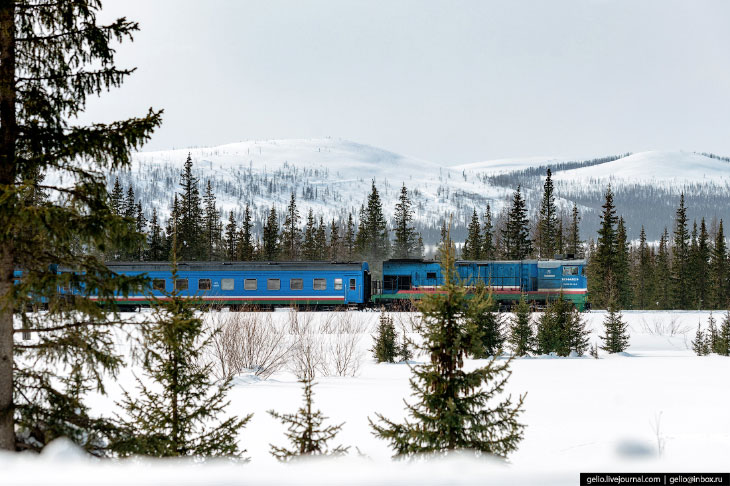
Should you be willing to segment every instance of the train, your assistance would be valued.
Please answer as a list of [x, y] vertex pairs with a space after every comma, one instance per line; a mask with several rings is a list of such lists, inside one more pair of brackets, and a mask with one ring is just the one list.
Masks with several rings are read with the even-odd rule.
[[[440, 291], [443, 279], [439, 261], [424, 259], [391, 259], [383, 262], [382, 280], [372, 280], [368, 262], [182, 262], [177, 264], [177, 274], [174, 281], [170, 262], [111, 262], [106, 265], [115, 273], [127, 275], [147, 275], [151, 286], [137, 294], [116, 296], [116, 303], [124, 308], [147, 306], [155, 299], [164, 298], [174, 291], [203, 303], [236, 308], [244, 306], [266, 308], [297, 306], [303, 308], [326, 309], [341, 308], [360, 309], [376, 307], [404, 308], [430, 294]], [[585, 259], [559, 258], [550, 260], [482, 261], [457, 260], [454, 266], [463, 286], [473, 289], [483, 285], [503, 308], [513, 307], [523, 294], [532, 305], [544, 305], [561, 295], [580, 310], [587, 309], [588, 302]]]

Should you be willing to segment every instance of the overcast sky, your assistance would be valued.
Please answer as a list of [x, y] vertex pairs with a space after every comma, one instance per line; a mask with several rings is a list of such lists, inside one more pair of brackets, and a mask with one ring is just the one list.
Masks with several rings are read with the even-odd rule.
[[654, 149], [711, 151], [730, 156], [730, 1], [616, 1], [600, 0], [548, 1], [343, 1], [105, 0], [104, 17], [125, 15], [141, 24], [134, 43], [119, 47], [119, 64], [139, 67], [122, 88], [89, 104], [88, 119], [104, 121], [145, 112], [147, 107], [165, 108], [164, 123], [145, 149], [162, 149], [221, 144], [248, 139], [335, 137], [365, 143], [449, 165], [505, 157], [542, 156], [588, 156]]

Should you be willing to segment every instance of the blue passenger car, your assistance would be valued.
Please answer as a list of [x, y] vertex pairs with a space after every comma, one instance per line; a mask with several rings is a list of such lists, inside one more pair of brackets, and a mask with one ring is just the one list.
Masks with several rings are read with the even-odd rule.
[[174, 290], [197, 301], [226, 306], [254, 305], [267, 307], [299, 305], [304, 306], [362, 306], [370, 300], [370, 276], [368, 264], [364, 262], [188, 262], [178, 263], [176, 277], [173, 282], [171, 265], [167, 262], [159, 263], [131, 262], [120, 263], [107, 263], [108, 268], [119, 274], [132, 275], [144, 274], [150, 278], [150, 286], [142, 292], [125, 297], [119, 296], [117, 302], [123, 305], [149, 305], [153, 297], [164, 298]]

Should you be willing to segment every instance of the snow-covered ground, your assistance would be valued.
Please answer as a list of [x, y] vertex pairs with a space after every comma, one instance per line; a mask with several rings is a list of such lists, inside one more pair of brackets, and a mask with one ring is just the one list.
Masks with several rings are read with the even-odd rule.
[[[579, 472], [631, 471], [714, 472], [728, 470], [727, 452], [730, 448], [730, 387], [726, 386], [730, 370], [730, 358], [718, 356], [696, 357], [690, 348], [698, 323], [705, 325], [709, 312], [626, 312], [632, 341], [625, 355], [575, 358], [515, 358], [507, 392], [516, 395], [527, 392], [522, 420], [527, 426], [524, 439], [506, 466], [466, 457], [408, 463], [392, 461], [387, 443], [373, 436], [367, 420], [378, 412], [393, 420], [404, 418], [403, 400], [410, 400], [408, 364], [376, 364], [370, 359], [371, 333], [380, 314], [352, 313], [364, 331], [358, 345], [364, 356], [356, 377], [325, 376], [317, 378], [314, 403], [335, 423], [345, 422], [336, 442], [352, 446], [350, 457], [295, 465], [279, 465], [269, 453], [269, 444], [285, 445], [284, 427], [265, 412], [271, 409], [281, 412], [295, 411], [301, 400], [301, 387], [288, 369], [262, 380], [246, 375], [238, 377], [230, 394], [230, 413], [255, 415], [239, 438], [252, 462], [245, 465], [214, 462], [204, 466], [180, 461], [93, 461], [81, 458], [69, 447], [55, 443], [48, 453], [37, 456], [0, 455], [0, 484], [288, 484], [577, 484]], [[112, 396], [95, 400], [92, 407], [100, 413], [110, 413], [119, 385], [132, 387], [128, 369], [113, 386]], [[584, 314], [595, 343], [602, 330], [603, 311]], [[409, 314], [395, 314], [396, 325], [408, 325]], [[283, 325], [289, 317], [287, 312], [268, 314]], [[314, 320], [327, 321], [329, 314], [309, 314]], [[478, 360], [467, 360], [470, 369], [484, 363]]]

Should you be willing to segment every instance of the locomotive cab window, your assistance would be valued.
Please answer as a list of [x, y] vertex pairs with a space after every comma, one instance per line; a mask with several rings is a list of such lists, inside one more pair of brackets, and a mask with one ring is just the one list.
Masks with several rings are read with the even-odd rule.
[[313, 290], [326, 290], [326, 279], [322, 278], [317, 278], [313, 279]]
[[280, 279], [267, 279], [267, 290], [280, 290]]
[[563, 276], [575, 276], [579, 275], [579, 267], [577, 266], [564, 266], [563, 269]]
[[334, 281], [334, 290], [342, 290], [343, 288], [343, 282], [342, 278], [335, 278]]
[[349, 290], [354, 291], [356, 290], [356, 279], [352, 278], [350, 279], [349, 280]]
[[222, 279], [221, 280], [221, 290], [227, 291], [234, 290], [234, 279], [230, 278], [224, 278]]
[[199, 279], [198, 282], [198, 289], [201, 290], [210, 290], [212, 286], [211, 284], [211, 280], [209, 279]]
[[164, 279], [155, 279], [154, 278], [152, 288], [153, 286], [153, 290], [159, 291], [163, 291], [164, 292], [166, 287], [166, 283]]
[[175, 290], [188, 290], [188, 279], [176, 279], [175, 282], [174, 286]]
[[251, 291], [253, 291], [257, 290], [257, 279], [245, 279], [244, 282], [244, 290]]
[[427, 272], [426, 277], [429, 280], [434, 280], [438, 277], [437, 276], [436, 272]]
[[292, 278], [294, 279], [290, 279], [290, 290], [303, 290], [303, 279], [299, 278]]

